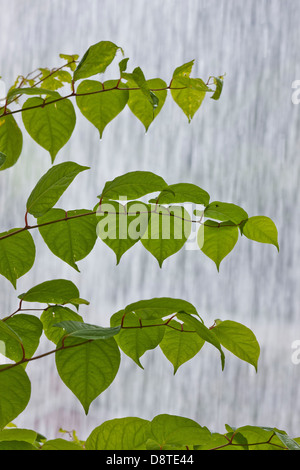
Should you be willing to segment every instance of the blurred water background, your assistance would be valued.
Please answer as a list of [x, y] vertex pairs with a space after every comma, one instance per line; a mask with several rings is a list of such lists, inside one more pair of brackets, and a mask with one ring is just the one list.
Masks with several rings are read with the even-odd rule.
[[[17, 308], [17, 296], [34, 285], [52, 278], [70, 278], [79, 288], [81, 296], [90, 300], [90, 306], [82, 308], [81, 312], [87, 322], [108, 326], [111, 314], [133, 301], [162, 296], [183, 298], [194, 304], [208, 326], [215, 318], [230, 319], [243, 323], [254, 331], [261, 347], [258, 372], [228, 353], [225, 371], [221, 371], [218, 351], [208, 345], [191, 361], [180, 368], [174, 377], [171, 366], [158, 349], [147, 353], [142, 359], [143, 371], [123, 355], [119, 373], [114, 382], [91, 406], [89, 415], [85, 416], [80, 403], [57, 377], [54, 355], [29, 364], [27, 370], [32, 382], [32, 398], [24, 413], [14, 423], [33, 428], [49, 437], [57, 437], [59, 428], [76, 429], [80, 438], [85, 439], [90, 431], [105, 420], [117, 417], [138, 416], [149, 419], [160, 413], [177, 414], [191, 418], [213, 430], [223, 432], [225, 423], [235, 426], [248, 424], [280, 427], [293, 435], [299, 435], [300, 367], [292, 363], [292, 341], [300, 339], [299, 316], [300, 253], [299, 232], [299, 180], [300, 107], [291, 103], [292, 81], [300, 79], [299, 32], [300, 4], [298, 0], [203, 0], [126, 0], [73, 1], [59, 0], [0, 0], [0, 73], [8, 87], [20, 73], [24, 75], [39, 67], [56, 67], [62, 64], [59, 53], [83, 55], [89, 46], [102, 40], [109, 40], [121, 46], [129, 59], [128, 70], [140, 65], [147, 78], [161, 77], [168, 83], [176, 66], [195, 59], [192, 76], [206, 78], [226, 73], [223, 96], [218, 103], [207, 98], [190, 124], [169, 95], [161, 112], [145, 135], [143, 125], [126, 109], [106, 128], [100, 142], [98, 131], [77, 111], [77, 124], [71, 139], [57, 156], [56, 163], [71, 160], [91, 167], [91, 171], [82, 173], [64, 195], [58, 206], [67, 209], [92, 208], [105, 182], [128, 171], [149, 170], [161, 175], [169, 184], [186, 181], [199, 185], [211, 193], [211, 199], [240, 204], [250, 215], [267, 215], [275, 221], [279, 232], [280, 253], [272, 246], [241, 239], [231, 254], [222, 262], [219, 274], [213, 262], [199, 252], [183, 250], [165, 261], [162, 270], [151, 255], [138, 245], [123, 256], [120, 265], [116, 266], [114, 253], [99, 240], [91, 254], [79, 264], [80, 274], [51, 254], [37, 232], [32, 233], [37, 245], [37, 259], [33, 269], [18, 281], [17, 292], [4, 277], [0, 277], [1, 316], [7, 315]], [[16, 166], [0, 173], [1, 231], [22, 225], [26, 200], [37, 181], [50, 167], [50, 156], [24, 132], [23, 152]], [[50, 345], [42, 342], [39, 351], [47, 351]], [[117, 73], [117, 60], [112, 69]], [[20, 115], [15, 116], [22, 127]]]

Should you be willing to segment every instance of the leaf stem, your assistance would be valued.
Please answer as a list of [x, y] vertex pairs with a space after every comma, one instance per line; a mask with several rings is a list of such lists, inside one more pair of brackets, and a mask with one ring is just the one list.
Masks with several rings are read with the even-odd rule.
[[24, 358], [16, 363], [10, 364], [6, 367], [0, 369], [0, 373], [2, 372], [18, 366], [19, 365], [43, 358], [62, 350], [80, 346], [87, 343], [93, 341], [91, 340], [87, 340], [83, 342], [66, 346], [64, 344], [60, 347], [49, 351], [45, 353], [29, 358]]
[[[119, 87], [120, 79], [115, 87], [107, 88], [108, 89], [103, 88], [99, 90], [91, 92], [80, 93], [76, 93], [74, 87], [74, 83], [72, 86], [72, 93], [52, 100], [38, 105], [32, 106], [11, 111], [7, 111], [6, 107], [4, 105], [0, 110], [4, 108], [4, 112], [0, 116], [0, 118], [10, 114], [14, 114], [34, 109], [38, 108], [42, 108], [48, 105], [67, 99], [74, 97], [92, 95], [115, 90], [124, 91], [138, 91], [142, 89], [139, 87], [130, 87], [132, 88], [126, 87]], [[155, 88], [148, 90], [154, 92], [168, 90], [180, 90], [189, 88], [185, 86], [181, 87], [171, 87], [171, 83], [169, 86], [160, 88]], [[50, 74], [38, 83], [39, 84], [50, 76]], [[19, 94], [12, 102], [19, 98], [20, 96]], [[59, 68], [54, 71], [60, 70]]]

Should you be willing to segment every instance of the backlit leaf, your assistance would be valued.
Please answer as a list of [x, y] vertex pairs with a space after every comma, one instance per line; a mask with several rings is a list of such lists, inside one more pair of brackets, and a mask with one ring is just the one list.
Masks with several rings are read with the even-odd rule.
[[[159, 113], [163, 106], [167, 96], [167, 90], [162, 88], [167, 88], [167, 84], [162, 80], [157, 78], [155, 79], [151, 79], [145, 82], [150, 89], [155, 89], [154, 93], [158, 100], [157, 106], [153, 107], [153, 105], [145, 95], [142, 90], [129, 90], [129, 96], [128, 105], [133, 114], [141, 121], [147, 131], [150, 125]], [[130, 88], [135, 88], [135, 83], [129, 80], [126, 85]]]
[[[43, 326], [40, 320], [36, 316], [28, 314], [22, 314], [22, 313], [13, 316], [7, 319], [5, 323], [8, 326], [13, 329], [13, 330], [21, 339], [23, 347], [22, 351], [18, 350], [16, 355], [13, 347], [13, 354], [7, 356], [16, 361], [21, 360], [23, 349], [25, 352], [25, 358], [31, 358], [38, 347], [43, 330]], [[10, 341], [6, 346], [7, 350], [9, 351], [11, 346], [13, 346]]]
[[211, 330], [217, 337], [221, 344], [239, 358], [253, 365], [257, 371], [257, 363], [260, 353], [260, 348], [254, 333], [250, 329], [243, 325], [234, 321], [227, 320], [223, 321], [218, 321], [216, 326]]
[[[143, 320], [142, 323], [144, 329], [141, 325], [138, 314], [132, 313], [128, 313], [125, 318], [121, 331], [115, 338], [119, 346], [126, 355], [130, 357], [142, 368], [143, 367], [139, 359], [146, 351], [156, 348], [163, 338], [165, 330], [165, 326], [149, 326], [154, 323], [153, 320]], [[122, 311], [112, 315], [110, 322], [111, 326], [115, 326], [120, 325], [123, 311]]]
[[89, 47], [74, 72], [74, 80], [76, 81], [80, 79], [87, 78], [94, 75], [98, 73], [103, 73], [107, 67], [113, 60], [119, 47], [115, 44], [109, 41], [102, 41]]
[[203, 253], [215, 262], [218, 270], [221, 262], [229, 253], [234, 247], [238, 239], [239, 234], [237, 226], [230, 221], [218, 223], [212, 220], [207, 220], [203, 226], [201, 226], [198, 232], [198, 240], [199, 246]]
[[0, 171], [4, 170], [14, 165], [17, 161], [21, 153], [23, 144], [23, 138], [22, 133], [13, 115], [9, 114], [3, 117], [0, 117], [0, 152], [6, 157], [4, 162], [2, 157], [2, 161]]
[[[67, 337], [64, 342], [65, 349], [56, 351], [56, 364], [58, 372], [62, 380], [65, 384], [74, 394], [78, 398], [87, 414], [91, 403], [96, 398], [105, 390], [106, 390], [113, 381], [118, 371], [120, 363], [120, 351], [114, 338], [110, 338], [105, 340], [87, 341], [77, 338]], [[67, 348], [69, 346], [73, 347]]]
[[175, 448], [179, 446], [191, 446], [207, 442], [211, 437], [211, 433], [206, 427], [202, 427], [193, 420], [179, 416], [164, 414], [162, 414], [155, 417], [151, 422], [151, 424], [148, 429], [147, 437], [158, 444], [160, 449], [164, 449], [168, 445], [174, 446]]
[[193, 330], [204, 340], [208, 342], [218, 349], [220, 353], [221, 357], [222, 370], [224, 369], [225, 363], [225, 357], [223, 352], [219, 341], [210, 329], [209, 329], [201, 322], [194, 317], [185, 313], [181, 313], [176, 316], [179, 320], [183, 321], [187, 328], [191, 328]]
[[31, 383], [24, 369], [21, 365], [13, 367], [7, 370], [2, 370], [8, 367], [7, 365], [1, 365], [0, 368], [0, 430], [4, 428], [9, 423], [15, 419], [26, 407], [29, 401], [31, 393]]
[[[208, 205], [210, 196], [206, 191], [196, 185], [188, 183], [179, 183], [177, 184], [169, 185], [166, 189], [161, 192], [158, 197], [159, 204], [180, 203], [189, 202], [204, 205]], [[154, 199], [152, 199], [148, 202], [154, 203], [157, 201]]]
[[[103, 83], [93, 80], [84, 80], [78, 87], [77, 91], [76, 102], [82, 114], [99, 130], [100, 138], [102, 138], [103, 131], [109, 122], [110, 122], [123, 110], [127, 103], [129, 96], [129, 92], [126, 90], [119, 90], [113, 89], [118, 85], [118, 80], [110, 80]], [[104, 90], [112, 90], [110, 91], [102, 91]]]
[[62, 222], [46, 225], [39, 227], [39, 231], [50, 250], [57, 256], [78, 271], [78, 267], [76, 263], [84, 258], [90, 253], [94, 246], [97, 238], [96, 230], [97, 220], [94, 214], [82, 217], [76, 217], [81, 215], [90, 214], [90, 210], [75, 210], [66, 212], [61, 209], [51, 209], [43, 216], [36, 220], [39, 225], [53, 221], [63, 219], [67, 216], [71, 219]]
[[185, 300], [181, 299], [172, 298], [164, 297], [159, 298], [154, 298], [145, 300], [141, 300], [127, 305], [124, 311], [125, 314], [132, 312], [136, 313], [138, 317], [142, 319], [149, 320], [165, 317], [172, 314], [180, 312], [184, 312], [191, 315], [195, 315], [199, 317], [198, 313], [195, 307], [190, 303]]
[[79, 173], [88, 169], [89, 167], [81, 166], [74, 162], [64, 162], [50, 168], [41, 178], [31, 193], [27, 201], [27, 211], [36, 217], [41, 217], [50, 209], [54, 206], [67, 188]]
[[171, 85], [171, 94], [173, 98], [176, 103], [183, 111], [186, 115], [189, 121], [190, 122], [194, 115], [201, 105], [205, 97], [206, 93], [206, 88], [202, 86], [205, 85], [202, 80], [198, 79], [191, 79], [190, 76], [194, 61], [184, 64], [176, 69], [173, 74], [173, 77]]
[[191, 222], [189, 214], [183, 207], [175, 206], [171, 206], [167, 208], [163, 206], [159, 206], [156, 212], [152, 212], [147, 229], [141, 239], [141, 242], [148, 252], [149, 251], [157, 260], [161, 268], [164, 261], [167, 258], [180, 250], [188, 239], [191, 231]]
[[[28, 231], [24, 230], [6, 238], [0, 239], [0, 273], [10, 281], [15, 288], [17, 280], [31, 269], [34, 263], [36, 250], [35, 249], [35, 245], [32, 236]], [[0, 234], [0, 238], [22, 229], [16, 228]]]
[[49, 308], [45, 309], [40, 318], [43, 325], [45, 336], [51, 341], [57, 344], [59, 341], [65, 334], [63, 330], [56, 327], [54, 325], [60, 322], [69, 320], [79, 322], [83, 322], [83, 318], [77, 313], [67, 307], [60, 306], [56, 305]]
[[234, 204], [221, 202], [217, 201], [214, 201], [207, 206], [204, 212], [205, 217], [206, 217], [222, 221], [230, 221], [236, 224], [240, 224], [243, 221], [248, 219], [248, 214], [240, 207]]
[[274, 223], [270, 218], [263, 216], [255, 216], [249, 218], [243, 226], [242, 231], [243, 235], [252, 240], [262, 243], [266, 243], [273, 244], [279, 252], [278, 235], [277, 229]]
[[69, 337], [73, 337], [91, 340], [103, 339], [107, 339], [112, 337], [118, 334], [120, 330], [120, 326], [112, 328], [98, 326], [85, 323], [78, 321], [74, 321], [68, 320], [53, 324], [53, 327], [63, 328], [65, 330], [65, 334]]
[[145, 441], [146, 443], [146, 431], [149, 425], [149, 421], [140, 418], [132, 417], [123, 418], [113, 419], [105, 422], [101, 425], [95, 428], [88, 437], [86, 443], [86, 450], [145, 450], [146, 448]]
[[165, 328], [165, 333], [163, 338], [159, 345], [164, 354], [174, 367], [174, 374], [182, 364], [194, 357], [201, 349], [205, 342], [196, 332], [193, 332], [180, 323], [172, 319], [168, 324], [170, 326]]
[[51, 304], [61, 304], [70, 303], [74, 299], [79, 298], [79, 292], [77, 288], [72, 281], [67, 280], [63, 279], [56, 279], [54, 280], [46, 281], [30, 289], [25, 293], [18, 295], [20, 299], [27, 302], [35, 302]]
[[125, 195], [127, 199], [137, 199], [150, 193], [163, 190], [167, 185], [163, 178], [151, 172], [145, 171], [133, 171], [117, 177], [114, 180], [106, 182], [101, 194], [101, 196], [109, 199], [118, 200], [122, 199]]
[[67, 99], [60, 100], [50, 104], [53, 100], [57, 100], [57, 98], [49, 97], [44, 100], [38, 97], [34, 97], [28, 99], [23, 106], [22, 118], [25, 127], [30, 136], [41, 146], [50, 153], [51, 159], [53, 163], [58, 152], [69, 140], [73, 132], [76, 121], [76, 114], [72, 102]]
[[97, 234], [107, 246], [108, 246], [115, 252], [118, 265], [123, 254], [139, 241], [145, 232], [148, 224], [150, 207], [139, 201], [133, 202], [123, 205], [115, 201], [108, 201], [101, 204], [101, 208], [98, 209], [97, 214], [98, 225], [97, 226]]

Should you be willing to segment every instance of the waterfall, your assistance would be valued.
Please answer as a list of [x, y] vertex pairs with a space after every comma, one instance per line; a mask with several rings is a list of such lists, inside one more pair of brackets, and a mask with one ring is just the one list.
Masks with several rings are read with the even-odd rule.
[[[251, 215], [266, 215], [274, 220], [279, 230], [280, 253], [272, 246], [241, 239], [233, 251], [222, 263], [218, 274], [213, 262], [199, 252], [183, 250], [166, 260], [161, 270], [156, 260], [138, 244], [125, 254], [117, 267], [114, 254], [100, 239], [90, 255], [79, 263], [80, 274], [53, 255], [35, 231], [37, 258], [33, 269], [19, 280], [16, 292], [5, 278], [0, 277], [1, 317], [16, 310], [18, 295], [36, 284], [52, 278], [68, 278], [78, 286], [81, 295], [91, 303], [80, 310], [86, 322], [107, 326], [111, 315], [133, 301], [162, 296], [182, 298], [194, 304], [207, 325], [211, 325], [215, 318], [236, 320], [252, 328], [262, 348], [257, 370], [228, 353], [225, 369], [222, 373], [218, 352], [207, 344], [195, 358], [181, 367], [174, 377], [172, 367], [159, 350], [149, 351], [141, 359], [144, 371], [123, 354], [119, 373], [111, 386], [93, 402], [86, 417], [80, 403], [58, 378], [53, 355], [29, 364], [26, 370], [32, 382], [32, 397], [25, 411], [14, 421], [17, 425], [35, 429], [49, 438], [57, 436], [59, 428], [76, 429], [80, 438], [84, 440], [92, 429], [106, 420], [118, 417], [135, 416], [150, 419], [161, 413], [177, 414], [191, 418], [217, 432], [223, 432], [225, 423], [235, 426], [250, 424], [283, 428], [292, 435], [299, 435], [300, 390], [297, 381], [300, 375], [300, 366], [292, 363], [292, 342], [300, 338], [299, 322], [300, 248], [297, 215], [299, 196], [300, 168], [298, 154], [300, 135], [300, 107], [292, 103], [292, 82], [300, 77], [299, 46], [299, 28], [300, 4], [298, 0], [209, 0], [126, 0], [87, 0], [83, 3], [78, 0], [29, 0], [25, 2], [0, 0], [0, 74], [8, 87], [20, 73], [25, 75], [38, 67], [55, 67], [61, 65], [59, 53], [82, 55], [89, 46], [103, 40], [109, 40], [122, 47], [129, 58], [128, 70], [140, 65], [147, 78], [161, 77], [168, 82], [177, 66], [195, 58], [194, 77], [226, 74], [223, 94], [220, 101], [206, 99], [190, 124], [169, 95], [161, 112], [145, 134], [142, 124], [126, 109], [106, 127], [101, 142], [97, 130], [77, 111], [77, 124], [71, 139], [57, 156], [56, 163], [71, 160], [91, 167], [91, 171], [83, 172], [64, 194], [58, 206], [67, 210], [93, 207], [105, 182], [128, 171], [143, 170], [156, 172], [169, 183], [188, 182], [196, 184], [208, 191], [213, 199], [239, 204]], [[22, 225], [26, 200], [37, 181], [50, 167], [50, 156], [24, 132], [23, 153], [15, 166], [0, 173], [1, 231]], [[20, 115], [16, 115], [18, 121], [23, 128]]]

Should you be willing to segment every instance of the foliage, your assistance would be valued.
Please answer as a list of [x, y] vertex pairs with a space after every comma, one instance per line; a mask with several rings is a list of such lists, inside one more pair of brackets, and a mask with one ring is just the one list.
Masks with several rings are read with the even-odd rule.
[[[78, 271], [77, 262], [86, 257], [92, 250], [98, 237], [113, 250], [119, 263], [123, 254], [140, 241], [144, 248], [154, 256], [161, 267], [164, 260], [180, 250], [188, 240], [192, 230], [192, 225], [198, 225], [197, 239], [200, 250], [215, 262], [218, 269], [222, 260], [231, 252], [238, 240], [240, 234], [257, 242], [273, 244], [279, 250], [277, 229], [273, 221], [265, 216], [249, 217], [245, 210], [235, 204], [216, 201], [209, 203], [210, 195], [200, 187], [187, 183], [181, 183], [168, 186], [162, 177], [150, 172], [142, 171], [130, 172], [105, 183], [97, 205], [92, 209], [77, 209], [69, 211], [53, 207], [70, 184], [78, 174], [89, 169], [72, 162], [65, 162], [51, 167], [39, 181], [29, 196], [26, 204], [25, 227], [11, 229], [0, 234], [1, 251], [0, 256], [0, 273], [4, 276], [16, 287], [17, 280], [31, 269], [35, 260], [35, 245], [29, 230], [38, 229], [49, 249], [57, 256]], [[203, 207], [200, 218], [192, 218], [184, 205], [180, 203]], [[160, 190], [157, 197], [146, 203], [137, 199]], [[29, 226], [28, 219], [29, 214], [36, 218], [36, 224]], [[125, 203], [124, 199], [131, 201]], [[161, 199], [165, 204], [160, 204]]]
[[[214, 432], [192, 420], [184, 417], [164, 414], [153, 417], [151, 421], [135, 417], [129, 417], [109, 420], [96, 427], [90, 434], [85, 441], [79, 439], [75, 432], [60, 431], [69, 438], [48, 439], [29, 429], [19, 429], [11, 425], [0, 432], [0, 449], [13, 450], [86, 450], [90, 451], [101, 450], [114, 450], [125, 451], [130, 450], [141, 451], [145, 450], [152, 451], [168, 451], [168, 455], [161, 453], [156, 456], [163, 462], [166, 457], [173, 459], [175, 450], [186, 451], [181, 454], [176, 453], [177, 464], [195, 463], [193, 459], [197, 459], [197, 453], [188, 451], [211, 450], [300, 450], [300, 438], [291, 439], [285, 431], [273, 428], [254, 426], [244, 426], [237, 428], [226, 425], [226, 430], [224, 434]], [[108, 454], [107, 463], [112, 463], [112, 457]]]
[[[121, 351], [128, 356], [143, 369], [140, 359], [146, 352], [159, 346], [165, 356], [174, 367], [174, 375], [180, 366], [191, 359], [208, 343], [216, 348], [220, 353], [222, 369], [225, 364], [225, 356], [222, 347], [257, 368], [260, 348], [255, 336], [249, 328], [237, 322], [228, 320], [219, 320], [210, 327], [205, 326], [195, 307], [185, 300], [172, 298], [156, 298], [138, 301], [113, 314], [110, 319], [110, 327], [105, 327], [86, 323], [78, 312], [73, 309], [89, 302], [82, 298], [76, 286], [70, 280], [58, 279], [44, 282], [19, 295], [20, 302], [17, 310], [0, 322], [0, 340], [5, 346], [5, 355], [13, 362], [0, 367], [0, 388], [3, 392], [0, 396], [0, 427], [2, 428], [15, 418], [26, 407], [30, 397], [30, 381], [25, 370], [28, 363], [55, 353], [56, 366], [60, 378], [79, 400], [87, 414], [91, 403], [112, 383], [120, 367]], [[56, 347], [41, 355], [34, 355], [39, 343], [42, 332]], [[30, 303], [47, 304], [39, 309], [30, 309]], [[40, 319], [36, 316], [37, 310], [41, 312]], [[12, 393], [17, 380], [18, 388]], [[23, 313], [34, 310], [35, 314]], [[29, 306], [24, 308], [26, 302]]]
[[[167, 449], [299, 449], [299, 444], [284, 432], [276, 429], [247, 426], [236, 429], [226, 426], [226, 434], [213, 433], [190, 419], [176, 416], [159, 415], [151, 421], [132, 417], [107, 421], [94, 430], [84, 443], [73, 434], [71, 442], [61, 438], [49, 440], [31, 430], [15, 428], [11, 423], [26, 407], [30, 399], [31, 385], [26, 369], [28, 363], [54, 353], [58, 375], [79, 400], [87, 414], [91, 404], [114, 380], [119, 370], [122, 354], [127, 355], [142, 369], [141, 358], [146, 352], [159, 347], [176, 372], [182, 365], [196, 356], [207, 342], [219, 352], [222, 370], [225, 365], [225, 349], [257, 369], [260, 348], [253, 331], [236, 321], [216, 319], [213, 325], [207, 327], [194, 306], [186, 300], [166, 297], [139, 300], [112, 314], [108, 326], [94, 325], [85, 322], [79, 311], [81, 304], [89, 305], [72, 281], [64, 279], [51, 279], [43, 282], [20, 294], [18, 309], [0, 321], [0, 347], [9, 362], [0, 366], [0, 449], [31, 450]], [[236, 204], [220, 201], [210, 202], [210, 195], [198, 185], [184, 182], [168, 185], [161, 176], [145, 171], [134, 171], [105, 182], [93, 208], [66, 210], [54, 206], [74, 179], [89, 168], [69, 161], [52, 166], [38, 182], [26, 200], [25, 226], [10, 229], [0, 234], [0, 273], [17, 289], [17, 280], [33, 267], [36, 256], [35, 244], [30, 232], [36, 228], [52, 253], [79, 272], [78, 262], [90, 253], [99, 237], [115, 254], [117, 265], [125, 253], [139, 241], [161, 266], [166, 259], [182, 249], [196, 225], [198, 250], [214, 261], [218, 270], [221, 262], [232, 250], [241, 236], [262, 243], [272, 244], [279, 250], [277, 230], [273, 220], [261, 215], [249, 217], [246, 211]], [[67, 63], [56, 69], [40, 68], [35, 75], [19, 76], [8, 92], [4, 105], [0, 110], [0, 171], [16, 164], [22, 150], [23, 135], [13, 115], [21, 112], [25, 130], [38, 144], [49, 152], [52, 165], [58, 152], [70, 139], [77, 122], [72, 97], [80, 111], [98, 130], [101, 138], [106, 127], [127, 105], [147, 130], [164, 105], [168, 92], [190, 121], [209, 92], [213, 100], [219, 100], [222, 91], [223, 77], [211, 77], [206, 81], [190, 77], [194, 60], [175, 69], [169, 86], [160, 77], [147, 80], [139, 67], [127, 73], [128, 58], [119, 61], [119, 77], [102, 82], [88, 78], [105, 71], [121, 48], [106, 40], [90, 47], [78, 64], [78, 55], [59, 55]], [[44, 354], [36, 354], [42, 334], [55, 345]], [[71, 90], [66, 96], [56, 91], [70, 86]], [[30, 308], [30, 303], [41, 304], [39, 308]], [[34, 224], [29, 224], [29, 216], [36, 219]], [[20, 106], [20, 101], [25, 95], [26, 101]]]
[[[169, 85], [161, 78], [146, 79], [140, 67], [136, 67], [131, 73], [126, 72], [129, 58], [123, 58], [119, 63], [119, 77], [102, 82], [95, 80], [86, 80], [91, 76], [104, 73], [120, 51], [124, 54], [121, 48], [109, 41], [102, 41], [90, 47], [78, 64], [78, 55], [60, 54], [60, 58], [67, 62], [55, 69], [41, 68], [25, 77], [19, 76], [8, 92], [4, 106], [0, 107], [0, 171], [15, 165], [21, 155], [23, 140], [22, 132], [13, 115], [20, 113], [26, 131], [39, 145], [48, 151], [53, 163], [59, 150], [69, 141], [76, 124], [76, 112], [71, 99], [75, 97], [75, 103], [80, 111], [98, 130], [101, 138], [105, 128], [127, 106], [144, 126], [146, 131], [162, 109], [169, 90], [173, 99], [190, 121], [202, 103], [207, 93], [211, 93], [214, 100], [219, 99], [223, 85], [223, 77], [209, 77], [206, 83], [201, 78], [190, 78], [194, 60], [175, 69]], [[28, 97], [22, 106], [18, 103], [23, 96]], [[65, 95], [59, 94], [58, 89], [67, 90]]]

